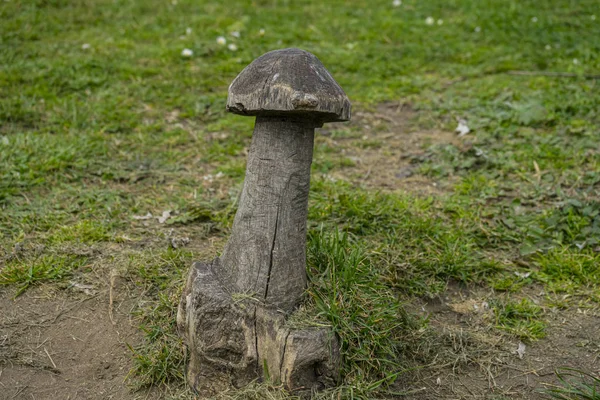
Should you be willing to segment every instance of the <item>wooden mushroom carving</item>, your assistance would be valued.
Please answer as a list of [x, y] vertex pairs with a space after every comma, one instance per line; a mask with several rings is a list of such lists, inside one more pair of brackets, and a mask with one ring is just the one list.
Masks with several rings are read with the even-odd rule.
[[197, 262], [192, 266], [178, 311], [178, 328], [190, 352], [188, 378], [191, 385], [198, 391], [214, 390], [222, 384], [240, 386], [266, 374], [272, 380], [281, 382], [290, 390], [302, 389], [309, 390], [335, 385], [339, 374], [339, 352], [337, 338], [325, 328], [296, 330], [285, 327], [285, 317], [296, 307], [306, 286], [306, 227], [309, 186], [315, 128], [327, 122], [350, 120], [350, 103], [344, 92], [314, 55], [299, 49], [283, 49], [267, 53], [248, 65], [230, 85], [227, 108], [231, 112], [256, 118], [243, 189], [229, 240], [221, 256], [210, 263]]

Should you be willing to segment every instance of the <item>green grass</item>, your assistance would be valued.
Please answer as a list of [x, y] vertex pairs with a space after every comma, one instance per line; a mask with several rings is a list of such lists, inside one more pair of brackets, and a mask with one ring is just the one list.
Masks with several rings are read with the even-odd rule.
[[546, 323], [542, 319], [543, 313], [542, 308], [525, 298], [518, 302], [513, 301], [499, 302], [492, 303], [492, 308], [494, 312], [495, 320], [497, 327], [514, 335], [522, 339], [526, 339], [535, 340], [543, 338], [545, 334]]
[[596, 375], [579, 370], [570, 368], [557, 369], [556, 374], [561, 384], [545, 391], [549, 398], [564, 400], [596, 400], [600, 399], [600, 377]]
[[[582, 303], [595, 308], [600, 302], [600, 172], [600, 80], [589, 77], [600, 72], [600, 17], [596, 1], [436, 0], [428, 2], [405, 0], [396, 8], [390, 0], [209, 2], [203, 1], [11, 0], [0, 4], [0, 284], [13, 286], [18, 294], [41, 282], [59, 284], [74, 273], [91, 274], [87, 264], [118, 269], [145, 294], [135, 312], [146, 341], [132, 349], [136, 367], [130, 378], [137, 385], [171, 384], [182, 381], [184, 358], [174, 327], [174, 312], [186, 272], [196, 253], [167, 247], [172, 235], [189, 236], [194, 243], [223, 245], [236, 210], [253, 120], [225, 113], [227, 86], [245, 65], [269, 50], [294, 46], [311, 51], [321, 59], [352, 100], [354, 110], [372, 115], [377, 125], [356, 117], [353, 124], [326, 127], [316, 139], [309, 209], [309, 287], [301, 320], [330, 324], [343, 341], [344, 386], [331, 396], [368, 398], [396, 391], [395, 382], [408, 369], [429, 362], [424, 346], [411, 346], [414, 336], [432, 329], [426, 321], [405, 311], [413, 303], [445, 294], [450, 284], [491, 291], [493, 317], [485, 324], [522, 340], [542, 339], [548, 324], [544, 310], [559, 304], [561, 309]], [[401, 190], [380, 192], [362, 187], [362, 181], [339, 178], [361, 164], [351, 153], [386, 152], [389, 146], [379, 133], [453, 132], [458, 117], [467, 119], [471, 133], [451, 141], [427, 140], [416, 150], [401, 155], [413, 166], [414, 177], [446, 189], [427, 194], [407, 193], [401, 181], [386, 182]], [[402, 128], [379, 117], [379, 103], [403, 105]], [[260, 385], [249, 388], [257, 399], [282, 394]], [[522, 298], [541, 286], [547, 295], [539, 305]], [[173, 216], [164, 223], [133, 218], [151, 213], [155, 218], [168, 209]], [[215, 42], [220, 35], [239, 48], [235, 52]], [[194, 52], [192, 58], [180, 55], [186, 47]], [[548, 71], [573, 75], [547, 76]], [[514, 71], [528, 71], [531, 75], [513, 75]]]
[[80, 257], [69, 255], [60, 255], [46, 254], [32, 259], [22, 260], [18, 259], [7, 262], [0, 271], [0, 285], [16, 285], [18, 289], [15, 296], [19, 295], [32, 286], [44, 282], [59, 281], [71, 276], [72, 272], [78, 268], [84, 266], [86, 262], [86, 257]]
[[362, 389], [364, 396], [381, 385], [385, 387], [394, 382], [402, 368], [403, 354], [406, 353], [410, 331], [419, 327], [420, 323], [406, 313], [389, 279], [387, 271], [371, 261], [364, 246], [349, 234], [334, 230], [327, 232], [324, 227], [309, 236], [308, 251], [308, 263], [311, 280], [309, 295], [316, 316], [330, 324], [342, 340], [341, 352], [345, 362], [342, 372], [346, 385]]
[[395, 288], [407, 294], [418, 295], [433, 295], [444, 290], [448, 281], [453, 280], [465, 283], [478, 282], [488, 275], [492, 275], [500, 269], [498, 262], [491, 256], [487, 256], [484, 251], [471, 236], [465, 233], [460, 221], [453, 220], [451, 216], [440, 218], [439, 205], [434, 202], [432, 198], [419, 198], [408, 195], [396, 194], [372, 193], [361, 190], [341, 182], [331, 183], [324, 181], [315, 181], [312, 186], [311, 201], [309, 205], [309, 220], [316, 222], [327, 222], [343, 228], [353, 234], [363, 238], [369, 247], [373, 264], [381, 265], [388, 274], [388, 278]]
[[138, 256], [130, 258], [127, 268], [130, 277], [140, 285], [150, 294], [152, 300], [146, 302], [137, 309], [134, 314], [140, 320], [140, 329], [144, 335], [143, 343], [135, 347], [130, 347], [133, 356], [134, 366], [130, 374], [134, 374], [130, 380], [134, 387], [140, 388], [145, 386], [162, 385], [174, 382], [181, 382], [184, 378], [183, 369], [185, 360], [183, 345], [176, 332], [176, 317], [181, 289], [184, 284], [184, 274], [191, 261], [191, 255], [188, 251], [169, 249], [158, 254], [148, 254], [143, 259]]
[[49, 238], [49, 242], [53, 244], [58, 244], [60, 243], [77, 241], [83, 243], [90, 244], [96, 242], [108, 241], [111, 237], [108, 232], [105, 226], [94, 221], [86, 220], [82, 220], [71, 226], [60, 226]]

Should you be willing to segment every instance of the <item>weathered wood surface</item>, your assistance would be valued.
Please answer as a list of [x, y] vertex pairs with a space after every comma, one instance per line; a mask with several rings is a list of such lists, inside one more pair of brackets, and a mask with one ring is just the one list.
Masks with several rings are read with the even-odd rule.
[[275, 382], [282, 382], [287, 389], [313, 390], [333, 385], [338, 381], [340, 364], [339, 343], [334, 333], [327, 328], [294, 330], [285, 326], [286, 317], [297, 305], [306, 286], [306, 227], [308, 199], [315, 127], [321, 126], [325, 122], [350, 119], [350, 104], [345, 94], [316, 57], [300, 49], [286, 49], [268, 53], [251, 63], [229, 87], [228, 111], [257, 117], [247, 163], [246, 176], [230, 237], [222, 255], [210, 263], [194, 263], [178, 309], [177, 325], [190, 351], [187, 379], [195, 389], [205, 393], [211, 393], [230, 384], [240, 386], [257, 378], [266, 378], [266, 373]]
[[265, 304], [290, 312], [295, 307], [306, 285], [306, 231], [307, 209], [314, 136], [314, 125], [309, 121], [292, 121], [288, 118], [268, 117], [258, 117], [249, 153], [246, 174], [238, 209], [232, 228], [232, 233], [221, 257], [219, 267], [216, 272], [223, 282], [231, 291], [253, 294], [264, 300]]
[[350, 119], [351, 105], [346, 95], [317, 57], [310, 53], [300, 49], [292, 48], [272, 51], [258, 58], [243, 70], [231, 84], [226, 108], [230, 111], [237, 114], [254, 116], [263, 115], [294, 114], [308, 116], [325, 122], [340, 121], [346, 121]]
[[281, 383], [290, 390], [302, 392], [321, 389], [335, 385], [339, 379], [340, 358], [338, 338], [328, 329], [316, 328], [294, 330], [286, 326], [284, 314], [268, 308], [250, 298], [236, 298], [224, 290], [214, 272], [218, 265], [197, 262], [193, 266], [184, 289], [177, 316], [177, 326], [190, 351], [190, 359], [187, 370], [188, 382], [203, 395], [213, 394], [230, 386], [240, 387], [258, 378], [265, 378], [266, 372], [273, 383]]

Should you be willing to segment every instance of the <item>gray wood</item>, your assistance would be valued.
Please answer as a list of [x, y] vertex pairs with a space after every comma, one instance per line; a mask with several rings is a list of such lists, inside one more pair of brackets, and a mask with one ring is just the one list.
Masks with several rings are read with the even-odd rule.
[[209, 263], [194, 263], [179, 305], [177, 320], [178, 329], [190, 352], [188, 379], [193, 388], [206, 394], [221, 390], [229, 384], [241, 386], [257, 378], [269, 377], [291, 390], [303, 389], [310, 390], [332, 386], [338, 381], [340, 365], [339, 343], [335, 334], [326, 328], [294, 330], [285, 326], [286, 316], [292, 312], [300, 300], [306, 285], [306, 221], [315, 128], [326, 122], [348, 120], [350, 116], [350, 103], [343, 91], [315, 56], [300, 49], [285, 49], [268, 53], [260, 57], [243, 70], [230, 87], [227, 107], [229, 111], [243, 115], [257, 116], [246, 169], [246, 176], [230, 237], [221, 256]]
[[216, 272], [230, 290], [253, 294], [270, 305], [289, 312], [297, 303], [306, 285], [306, 257], [305, 253], [307, 209], [314, 136], [314, 124], [310, 121], [291, 120], [284, 117], [257, 117], [254, 133], [248, 157], [246, 176], [237, 213], [235, 217], [230, 238], [220, 259], [220, 266]]
[[266, 378], [265, 372], [273, 383], [280, 383], [290, 390], [301, 393], [333, 386], [339, 382], [340, 356], [338, 339], [328, 328], [291, 329], [285, 325], [285, 315], [263, 305], [250, 298], [233, 297], [225, 291], [214, 273], [216, 265], [197, 262], [192, 266], [177, 313], [177, 327], [189, 350], [189, 361], [187, 371], [188, 383], [203, 396], [213, 395], [226, 389], [231, 385], [241, 387], [258, 378]]
[[351, 105], [346, 95], [317, 57], [310, 53], [296, 48], [271, 51], [258, 58], [243, 70], [231, 84], [226, 107], [231, 112], [243, 115], [257, 116], [261, 115], [294, 114], [312, 118], [319, 118], [322, 122], [345, 121], [350, 119]]

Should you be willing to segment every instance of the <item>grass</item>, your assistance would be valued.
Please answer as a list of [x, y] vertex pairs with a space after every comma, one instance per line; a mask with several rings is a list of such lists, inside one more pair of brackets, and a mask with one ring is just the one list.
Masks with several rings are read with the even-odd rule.
[[518, 302], [512, 301], [492, 304], [497, 326], [501, 329], [506, 331], [522, 339], [538, 340], [544, 337], [546, 325], [542, 318], [542, 308], [525, 298]]
[[[0, 3], [0, 189], [0, 283], [19, 294], [40, 283], [59, 285], [75, 273], [92, 277], [101, 268], [116, 268], [144, 293], [135, 314], [146, 341], [132, 348], [135, 367], [130, 377], [137, 387], [181, 383], [185, 358], [174, 328], [174, 309], [191, 259], [214, 256], [224, 244], [238, 203], [253, 120], [224, 113], [227, 86], [245, 65], [268, 50], [294, 46], [316, 53], [351, 98], [356, 116], [353, 123], [325, 127], [316, 138], [309, 209], [308, 269], [310, 280], [301, 320], [331, 325], [342, 338], [344, 385], [330, 397], [365, 398], [395, 393], [405, 371], [433, 362], [425, 341], [435, 337], [430, 321], [414, 312], [415, 304], [444, 296], [455, 286], [489, 292], [492, 318], [482, 319], [483, 328], [517, 340], [541, 340], [551, 327], [547, 309], [598, 308], [600, 283], [600, 150], [600, 80], [589, 77], [600, 71], [600, 24], [596, 1], [537, 1], [463, 0], [421, 2], [405, 0], [396, 8], [391, 1], [245, 1], [232, 3], [152, 0], [117, 3], [106, 0], [38, 0], [27, 2], [13, 0]], [[411, 134], [401, 155], [423, 186], [444, 188], [430, 192], [409, 192], [401, 179], [385, 182], [391, 190], [377, 191], [368, 184], [386, 169], [386, 160], [397, 159], [389, 143], [406, 132]], [[365, 152], [378, 152], [380, 167], [353, 179]], [[261, 385], [249, 387], [248, 398], [278, 398], [282, 393]], [[448, 140], [436, 133], [453, 133], [457, 118], [466, 118], [471, 133]], [[381, 103], [408, 110], [392, 121], [381, 112]], [[181, 238], [191, 239], [195, 251], [172, 246]], [[218, 35], [237, 46], [237, 52], [216, 43]], [[172, 216], [162, 225], [155, 219], [167, 210]], [[419, 132], [429, 132], [434, 139], [420, 140]], [[547, 295], [527, 301], [534, 290]], [[194, 51], [191, 57], [181, 56], [184, 48]], [[564, 77], [548, 76], [549, 72], [572, 74]], [[531, 75], [516, 75], [511, 71], [529, 71]]]
[[144, 302], [134, 313], [138, 318], [140, 322], [139, 328], [143, 332], [145, 340], [142, 344], [136, 347], [129, 346], [133, 356], [135, 376], [131, 379], [131, 383], [138, 388], [184, 381], [183, 369], [185, 359], [183, 345], [176, 332], [176, 317], [181, 289], [184, 284], [184, 274], [191, 261], [191, 255], [188, 251], [169, 248], [161, 253], [148, 255], [144, 259], [134, 258], [129, 259], [128, 271], [132, 279], [144, 286], [144, 291], [150, 293], [151, 301]]
[[329, 323], [342, 340], [341, 352], [345, 360], [343, 375], [347, 384], [357, 388], [362, 388], [366, 395], [380, 385], [387, 386], [393, 383], [402, 367], [400, 360], [407, 347], [407, 338], [412, 330], [421, 325], [407, 314], [389, 282], [385, 269], [381, 270], [379, 266], [371, 262], [363, 246], [346, 233], [335, 230], [328, 232], [321, 230], [313, 233], [309, 236], [308, 251], [309, 258], [308, 262], [311, 279], [309, 294], [316, 317]]
[[70, 276], [74, 270], [85, 265], [86, 258], [69, 255], [57, 255], [48, 254], [27, 260], [16, 260], [6, 263], [0, 273], [0, 285], [17, 285], [16, 297], [32, 286], [44, 282], [59, 281]]
[[600, 399], [600, 377], [580, 370], [569, 368], [563, 368], [556, 371], [558, 377], [561, 385], [551, 388], [545, 392], [551, 398], [563, 400], [596, 400]]

